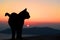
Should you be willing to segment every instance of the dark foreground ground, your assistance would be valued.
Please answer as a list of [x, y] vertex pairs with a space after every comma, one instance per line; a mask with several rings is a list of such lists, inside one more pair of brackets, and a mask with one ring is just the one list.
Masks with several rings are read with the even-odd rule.
[[[23, 37], [23, 40], [60, 40], [60, 36], [59, 35], [55, 36], [50, 36], [46, 35], [48, 36], [40, 36], [28, 37]], [[9, 39], [2, 39], [5, 40], [11, 40]]]

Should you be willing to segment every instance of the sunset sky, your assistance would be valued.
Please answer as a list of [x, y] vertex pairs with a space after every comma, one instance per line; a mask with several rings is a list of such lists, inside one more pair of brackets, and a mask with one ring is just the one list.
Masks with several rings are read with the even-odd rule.
[[0, 22], [7, 22], [8, 21], [8, 17], [6, 17], [4, 16], [6, 12], [10, 13], [11, 14], [13, 12], [19, 13], [21, 11], [25, 8], [29, 9], [27, 10], [30, 14], [31, 18], [29, 20], [25, 20], [26, 24], [30, 24], [28, 23], [32, 24], [41, 23], [60, 23], [60, 0], [0, 0]]

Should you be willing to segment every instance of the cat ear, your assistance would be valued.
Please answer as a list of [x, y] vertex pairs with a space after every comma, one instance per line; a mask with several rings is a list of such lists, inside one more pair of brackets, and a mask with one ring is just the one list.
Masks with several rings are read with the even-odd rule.
[[24, 11], [27, 11], [27, 8], [25, 8]]
[[19, 13], [20, 14], [25, 11], [27, 11], [27, 8], [26, 8]]

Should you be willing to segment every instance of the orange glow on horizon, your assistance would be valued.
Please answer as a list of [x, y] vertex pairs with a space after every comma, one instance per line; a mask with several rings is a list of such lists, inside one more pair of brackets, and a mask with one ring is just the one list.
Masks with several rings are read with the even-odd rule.
[[18, 13], [24, 9], [25, 8], [27, 8], [29, 13], [30, 13], [31, 18], [29, 20], [25, 20], [25, 24], [28, 25], [26, 24], [31, 24], [44, 23], [44, 22], [47, 23], [60, 23], [60, 5], [53, 4], [49, 4], [48, 6], [48, 4], [33, 2], [35, 3], [30, 2], [32, 3], [26, 2], [5, 2], [1, 4], [0, 5], [0, 22], [8, 22], [8, 17], [5, 17], [5, 13], [7, 12], [11, 13], [14, 12]]

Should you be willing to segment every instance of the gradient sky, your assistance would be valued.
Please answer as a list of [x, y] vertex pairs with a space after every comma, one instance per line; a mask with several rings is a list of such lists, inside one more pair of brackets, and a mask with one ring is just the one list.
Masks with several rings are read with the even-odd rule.
[[27, 24], [31, 23], [30, 24], [42, 23], [46, 22], [44, 23], [60, 23], [60, 0], [0, 0], [0, 22], [7, 22], [8, 21], [8, 17], [6, 17], [4, 16], [6, 12], [12, 13], [13, 12], [19, 13], [21, 11], [25, 8], [27, 8], [29, 13], [30, 13], [31, 17], [29, 20], [25, 20], [26, 25]]

